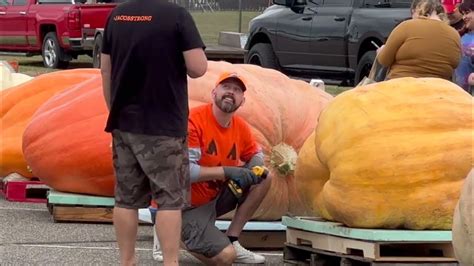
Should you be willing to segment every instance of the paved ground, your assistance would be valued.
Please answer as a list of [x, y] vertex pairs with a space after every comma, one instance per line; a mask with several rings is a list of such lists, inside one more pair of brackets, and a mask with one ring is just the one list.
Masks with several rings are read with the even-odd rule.
[[[0, 265], [118, 265], [118, 251], [112, 224], [55, 223], [53, 222], [45, 204], [14, 203], [6, 201], [0, 196]], [[140, 265], [162, 265], [152, 259], [152, 250], [153, 238], [151, 226], [140, 226], [137, 238], [137, 253]], [[282, 252], [275, 252], [259, 252], [267, 258], [266, 265], [282, 265]], [[183, 252], [180, 258], [181, 265], [198, 265], [195, 260]]]

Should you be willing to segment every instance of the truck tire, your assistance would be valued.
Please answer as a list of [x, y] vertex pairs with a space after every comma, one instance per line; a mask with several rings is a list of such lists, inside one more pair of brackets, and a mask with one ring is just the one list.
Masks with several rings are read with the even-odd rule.
[[261, 66], [265, 68], [276, 69], [277, 71], [280, 67], [276, 57], [273, 51], [271, 44], [267, 43], [257, 43], [251, 47], [249, 51], [246, 59], [246, 63], [251, 64], [257, 65]]
[[95, 39], [94, 41], [93, 56], [93, 67], [96, 68], [100, 68], [100, 62], [101, 58], [100, 58], [102, 47], [102, 42], [103, 38], [101, 34], [98, 34]]
[[62, 60], [63, 56], [63, 52], [60, 46], [55, 32], [50, 32], [45, 35], [42, 46], [42, 54], [43, 62], [44, 66], [48, 68], [59, 69], [65, 68], [69, 65], [69, 61]]
[[371, 69], [376, 56], [376, 52], [372, 50], [371, 51], [367, 51], [361, 58], [359, 61], [356, 72], [355, 77], [355, 85], [359, 84], [360, 81], [365, 77], [369, 75]]

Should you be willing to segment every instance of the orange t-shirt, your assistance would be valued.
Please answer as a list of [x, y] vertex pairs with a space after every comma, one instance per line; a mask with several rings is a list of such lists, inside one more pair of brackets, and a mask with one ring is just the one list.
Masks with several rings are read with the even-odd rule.
[[[188, 123], [188, 139], [190, 156], [190, 161], [205, 167], [226, 166], [240, 166], [251, 159], [257, 153], [261, 151], [260, 147], [257, 143], [247, 123], [241, 117], [234, 115], [229, 127], [225, 128], [219, 125], [212, 112], [212, 103], [194, 108], [190, 112]], [[191, 202], [193, 206], [200, 206], [214, 199], [217, 195], [222, 184], [222, 181], [206, 181], [202, 182], [193, 183], [191, 189]]]

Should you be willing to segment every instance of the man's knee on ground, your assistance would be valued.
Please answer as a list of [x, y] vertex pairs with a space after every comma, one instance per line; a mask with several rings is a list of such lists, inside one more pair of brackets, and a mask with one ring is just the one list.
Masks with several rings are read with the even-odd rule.
[[228, 245], [227, 247], [223, 249], [220, 253], [212, 258], [212, 261], [218, 265], [229, 265], [233, 263], [236, 258], [236, 252], [233, 246], [234, 245]]

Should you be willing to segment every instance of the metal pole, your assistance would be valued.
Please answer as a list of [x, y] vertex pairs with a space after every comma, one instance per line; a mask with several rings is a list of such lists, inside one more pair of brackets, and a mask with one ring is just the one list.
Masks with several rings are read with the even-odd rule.
[[239, 19], [238, 32], [241, 33], [242, 19], [242, 0], [239, 0]]

